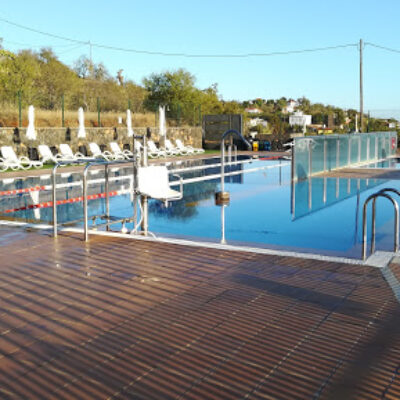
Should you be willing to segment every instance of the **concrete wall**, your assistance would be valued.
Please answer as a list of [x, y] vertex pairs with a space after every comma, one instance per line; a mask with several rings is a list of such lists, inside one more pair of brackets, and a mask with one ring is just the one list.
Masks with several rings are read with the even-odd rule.
[[[86, 139], [77, 139], [78, 128], [36, 128], [37, 140], [33, 141], [26, 140], [26, 128], [0, 128], [0, 146], [8, 145], [13, 147], [18, 155], [27, 155], [27, 151], [28, 147], [35, 148], [40, 144], [46, 144], [50, 146], [57, 146], [61, 143], [68, 143], [74, 152], [78, 151], [79, 146], [85, 145], [89, 152], [88, 143], [95, 142], [100, 145], [106, 145], [112, 141], [116, 141], [122, 146], [125, 144], [132, 144], [132, 138], [127, 138], [127, 128], [86, 128]], [[198, 147], [202, 147], [202, 131], [201, 127], [180, 127], [176, 128], [167, 128], [167, 138], [173, 141], [178, 138], [182, 140], [184, 144]], [[163, 146], [163, 140], [159, 137], [159, 128], [151, 128], [151, 139]], [[138, 135], [142, 135], [146, 133], [146, 128], [134, 128], [134, 132]], [[69, 135], [70, 140], [67, 140]]]

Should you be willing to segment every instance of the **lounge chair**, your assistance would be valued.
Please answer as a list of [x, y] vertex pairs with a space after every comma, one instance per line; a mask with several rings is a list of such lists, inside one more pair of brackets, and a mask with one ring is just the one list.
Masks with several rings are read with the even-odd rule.
[[185, 146], [180, 139], [177, 139], [175, 140], [177, 149], [178, 149], [183, 152], [183, 151], [187, 153], [185, 154], [199, 154], [204, 153], [205, 150], [201, 148], [195, 148], [191, 146]]
[[40, 168], [44, 165], [41, 161], [37, 161], [31, 160], [25, 156], [18, 157], [14, 150], [11, 146], [1, 146], [2, 161], [1, 162], [1, 169], [4, 170], [10, 168], [15, 171], [21, 169], [26, 170], [32, 167]]
[[61, 155], [64, 160], [70, 160], [75, 161], [79, 160], [86, 161], [93, 160], [93, 157], [89, 157], [85, 156], [81, 153], [80, 152], [74, 153], [73, 152], [71, 148], [68, 144], [60, 144], [60, 147], [59, 145]]
[[183, 187], [182, 178], [178, 176], [180, 180], [180, 191], [177, 191], [170, 188], [168, 170], [165, 166], [151, 166], [147, 167], [140, 167], [138, 170], [138, 192], [143, 195], [166, 202], [183, 199]]
[[134, 155], [133, 154], [130, 150], [124, 149], [126, 150], [121, 150], [120, 146], [115, 142], [110, 142], [109, 145], [111, 150], [111, 154], [115, 157], [115, 159], [125, 160], [123, 159], [132, 159]]
[[[169, 139], [165, 139], [165, 149], [168, 155], [184, 155], [183, 152], [176, 147], [174, 147]], [[187, 154], [186, 152], [185, 154]]]
[[51, 162], [56, 163], [60, 161], [68, 161], [69, 159], [70, 158], [65, 159], [61, 154], [56, 154], [54, 155], [48, 145], [39, 145], [38, 148], [39, 153], [41, 160], [42, 164], [43, 163]]
[[94, 158], [98, 158], [107, 160], [107, 161], [119, 159], [124, 159], [119, 156], [117, 156], [106, 150], [102, 151], [97, 143], [92, 142], [90, 143], [89, 144], [89, 149], [92, 154]]
[[166, 151], [162, 150], [159, 149], [152, 140], [148, 140], [147, 142], [148, 154], [151, 157], [157, 158], [160, 157], [165, 157], [169, 155]]

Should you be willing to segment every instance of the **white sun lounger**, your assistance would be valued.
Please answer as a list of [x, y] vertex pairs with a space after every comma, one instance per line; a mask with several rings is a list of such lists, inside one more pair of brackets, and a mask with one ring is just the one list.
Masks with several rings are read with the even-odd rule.
[[21, 169], [26, 170], [32, 167], [41, 168], [44, 164], [40, 161], [34, 161], [25, 156], [18, 157], [14, 150], [11, 146], [1, 146], [2, 161], [0, 161], [1, 165], [1, 170], [5, 170], [9, 168], [15, 171]]
[[127, 159], [132, 159], [133, 157], [133, 153], [129, 150], [121, 150], [120, 146], [115, 142], [110, 142], [109, 144], [111, 151], [112, 155], [117, 159], [122, 159], [120, 160]]
[[184, 155], [181, 150], [180, 150], [176, 147], [174, 147], [169, 139], [165, 139], [165, 148], [168, 155]]
[[70, 158], [65, 159], [61, 154], [58, 154], [54, 155], [48, 145], [39, 145], [38, 148], [39, 153], [42, 163], [51, 162], [56, 163], [60, 161], [68, 161], [69, 159]]
[[181, 151], [185, 151], [187, 155], [188, 154], [199, 154], [204, 153], [205, 150], [201, 148], [194, 148], [191, 146], [185, 146], [180, 139], [177, 139], [175, 140], [177, 149], [178, 149]]
[[156, 157], [154, 158], [161, 157], [165, 157], [168, 155], [169, 155], [166, 151], [158, 149], [154, 142], [152, 140], [148, 140], [147, 142], [148, 154], [151, 157]]
[[67, 160], [71, 160], [75, 161], [80, 160], [84, 161], [93, 160], [93, 157], [87, 157], [82, 154], [83, 153], [78, 152], [74, 154], [72, 150], [68, 144], [60, 144], [60, 152], [63, 159]]
[[108, 161], [119, 159], [124, 159], [123, 157], [112, 154], [111, 152], [106, 150], [102, 151], [97, 143], [93, 142], [89, 143], [89, 149], [92, 154], [94, 158], [98, 158], [107, 160]]

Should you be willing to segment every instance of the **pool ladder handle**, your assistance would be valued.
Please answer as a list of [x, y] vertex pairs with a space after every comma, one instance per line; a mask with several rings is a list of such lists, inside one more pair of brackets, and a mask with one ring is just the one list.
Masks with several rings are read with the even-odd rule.
[[394, 200], [392, 196], [388, 195], [387, 192], [395, 193], [400, 197], [400, 193], [397, 189], [391, 188], [385, 188], [376, 193], [369, 196], [365, 201], [363, 207], [363, 220], [362, 243], [362, 258], [364, 261], [367, 257], [367, 208], [368, 204], [371, 200], [373, 201], [372, 210], [372, 220], [371, 243], [371, 254], [375, 253], [376, 233], [376, 201], [379, 197], [383, 197], [388, 199], [393, 205], [395, 211], [394, 230], [394, 252], [398, 252], [399, 248], [399, 208], [398, 203]]

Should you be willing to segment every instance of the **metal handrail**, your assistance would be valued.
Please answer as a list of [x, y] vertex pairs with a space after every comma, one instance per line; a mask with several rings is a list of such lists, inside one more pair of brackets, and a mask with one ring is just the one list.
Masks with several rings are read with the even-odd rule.
[[[376, 220], [376, 198], [373, 199], [372, 219], [372, 229], [371, 248], [371, 253], [375, 252], [375, 244]], [[400, 196], [400, 191], [394, 188], [383, 188], [385, 189], [381, 189], [378, 193], [384, 193], [389, 192], [394, 193]]]
[[230, 129], [225, 132], [222, 136], [221, 141], [221, 192], [224, 192], [224, 182], [225, 162], [225, 138], [229, 135], [235, 134], [237, 136], [246, 144], [249, 149], [251, 149], [251, 146], [249, 142], [243, 137], [241, 133], [236, 130], [232, 129]]
[[[58, 161], [53, 168], [52, 173], [52, 191], [53, 213], [53, 235], [56, 239], [58, 235], [57, 206], [57, 188], [56, 179], [58, 167], [68, 165], [78, 165], [83, 167], [83, 191], [84, 225], [84, 238], [86, 242], [88, 239], [88, 226], [87, 222], [88, 218], [87, 203], [87, 173], [92, 166], [105, 166], [105, 180], [106, 202], [106, 218], [109, 218], [110, 214], [109, 205], [109, 173], [108, 169], [109, 165], [118, 165], [132, 163], [132, 160], [113, 160], [111, 161], [98, 159], [84, 160], [77, 159], [79, 160]], [[135, 164], [137, 159], [132, 159]]]
[[367, 208], [369, 201], [373, 200], [372, 228], [371, 253], [375, 252], [375, 245], [376, 207], [376, 199], [379, 197], [383, 197], [388, 199], [393, 205], [395, 211], [394, 230], [394, 251], [397, 252], [399, 248], [399, 207], [396, 201], [382, 190], [380, 192], [373, 194], [368, 197], [364, 203], [363, 208], [363, 221], [362, 244], [362, 259], [365, 260], [367, 256]]
[[[121, 164], [132, 163], [132, 160], [122, 160], [109, 161], [97, 160], [87, 164], [83, 171], [83, 207], [84, 229], [84, 242], [89, 240], [88, 214], [87, 176], [89, 169], [93, 166], [100, 165], [104, 165], [105, 169], [105, 180], [106, 202], [106, 213], [105, 218], [108, 220], [110, 217], [109, 202], [108, 179], [109, 178], [108, 169], [109, 165]], [[136, 164], [136, 159], [133, 160], [134, 168]]]
[[[62, 166], [71, 165], [83, 165], [89, 160], [82, 160], [79, 159], [75, 160], [66, 160], [58, 161], [54, 166], [52, 170], [52, 191], [53, 213], [53, 237], [55, 237], [56, 238], [58, 234], [57, 229], [57, 202], [56, 189], [57, 191], [56, 183], [56, 179], [57, 171], [58, 167]], [[95, 160], [94, 158], [93, 161]]]

